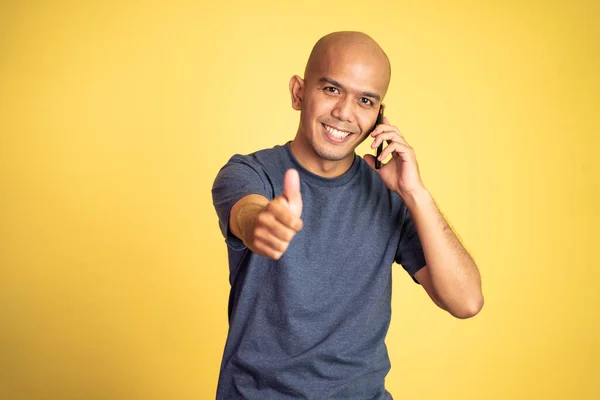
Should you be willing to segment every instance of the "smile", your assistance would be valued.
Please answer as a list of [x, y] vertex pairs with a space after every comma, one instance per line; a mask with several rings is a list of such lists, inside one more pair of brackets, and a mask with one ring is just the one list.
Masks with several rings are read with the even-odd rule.
[[324, 124], [323, 125], [327, 131], [328, 132], [334, 137], [338, 139], [343, 139], [347, 137], [347, 136], [351, 134], [351, 132], [344, 131], [336, 129], [328, 125]]

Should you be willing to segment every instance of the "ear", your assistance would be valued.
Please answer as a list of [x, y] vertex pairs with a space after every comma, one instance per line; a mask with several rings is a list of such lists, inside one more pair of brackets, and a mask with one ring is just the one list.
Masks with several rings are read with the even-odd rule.
[[290, 79], [289, 88], [290, 92], [292, 101], [292, 108], [295, 110], [301, 110], [303, 92], [304, 88], [304, 80], [297, 75], [295, 75]]

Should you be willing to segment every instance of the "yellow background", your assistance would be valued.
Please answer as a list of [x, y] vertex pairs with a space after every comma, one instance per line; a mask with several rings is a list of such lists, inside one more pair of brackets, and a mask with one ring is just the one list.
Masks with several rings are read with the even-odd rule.
[[393, 366], [386, 385], [398, 399], [599, 399], [600, 395], [599, 194], [600, 5], [597, 1], [555, 2], [403, 1], [205, 2], [157, 2], [2, 1], [0, 15], [0, 399], [211, 399], [214, 395], [227, 328], [228, 271], [225, 248], [211, 201], [210, 187], [219, 168], [233, 155], [284, 143], [295, 135], [299, 114], [291, 109], [287, 85], [291, 74], [301, 74], [313, 43], [332, 30], [363, 30], [378, 40], [391, 58], [393, 74], [385, 112], [416, 150], [423, 179], [482, 270], [486, 304], [480, 315], [468, 321], [457, 320], [438, 309], [398, 266], [395, 270], [392, 323], [387, 341]]

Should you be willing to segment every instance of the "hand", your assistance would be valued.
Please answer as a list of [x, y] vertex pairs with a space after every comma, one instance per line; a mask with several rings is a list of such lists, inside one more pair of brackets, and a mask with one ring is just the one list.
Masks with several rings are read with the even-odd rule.
[[253, 229], [249, 248], [256, 253], [266, 256], [277, 261], [284, 254], [296, 233], [302, 229], [303, 223], [301, 219], [302, 207], [303, 206], [300, 189], [300, 180], [298, 172], [293, 169], [289, 169], [284, 176], [284, 192], [268, 203], [266, 207], [258, 214], [256, 224]]
[[376, 149], [385, 139], [388, 144], [383, 150], [378, 159], [382, 162], [388, 155], [392, 154], [391, 160], [387, 163], [382, 165], [379, 171], [375, 169], [375, 156], [368, 154], [363, 157], [371, 168], [377, 171], [388, 188], [397, 193], [403, 197], [406, 195], [425, 189], [420, 177], [418, 166], [413, 148], [407, 142], [396, 126], [390, 126], [388, 118], [384, 116], [383, 124], [378, 125], [371, 134], [375, 139], [371, 147]]

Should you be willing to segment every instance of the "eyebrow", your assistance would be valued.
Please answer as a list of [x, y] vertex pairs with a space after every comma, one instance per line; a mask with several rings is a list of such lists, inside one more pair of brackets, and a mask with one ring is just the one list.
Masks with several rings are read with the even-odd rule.
[[[319, 81], [323, 83], [328, 83], [332, 85], [336, 86], [342, 89], [346, 88], [342, 85], [342, 84], [335, 80], [331, 78], [327, 77], [322, 77]], [[372, 98], [378, 101], [380, 101], [381, 97], [377, 93], [365, 91], [361, 94], [364, 96]]]

